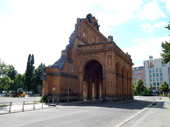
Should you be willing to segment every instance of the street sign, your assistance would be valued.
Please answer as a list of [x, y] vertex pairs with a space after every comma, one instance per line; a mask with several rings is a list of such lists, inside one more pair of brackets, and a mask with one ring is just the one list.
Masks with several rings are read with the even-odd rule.
[[55, 88], [52, 89], [55, 90]]
[[52, 86], [55, 87], [55, 84]]

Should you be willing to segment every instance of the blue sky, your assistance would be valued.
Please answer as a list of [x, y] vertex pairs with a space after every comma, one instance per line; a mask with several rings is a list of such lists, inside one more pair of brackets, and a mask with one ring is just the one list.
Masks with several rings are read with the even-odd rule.
[[107, 36], [112, 35], [116, 44], [126, 53], [127, 52], [130, 54], [134, 64], [134, 66], [139, 66], [143, 65], [143, 61], [148, 59], [150, 54], [155, 58], [160, 58], [160, 54], [162, 50], [161, 45], [165, 40], [169, 41], [170, 39], [169, 35], [170, 31], [164, 28], [170, 22], [170, 0], [100, 0], [86, 0], [86, 2], [75, 0], [58, 1], [54, 0], [14, 0], [0, 0], [0, 59], [8, 64], [12, 64], [18, 72], [22, 74], [25, 72], [27, 60], [29, 54], [34, 54], [35, 60], [35, 68], [41, 63], [45, 63], [47, 65], [52, 64], [60, 58], [61, 52], [68, 43], [70, 35], [73, 31], [77, 18], [85, 18], [88, 13], [90, 13], [97, 18], [100, 26], [100, 32]]

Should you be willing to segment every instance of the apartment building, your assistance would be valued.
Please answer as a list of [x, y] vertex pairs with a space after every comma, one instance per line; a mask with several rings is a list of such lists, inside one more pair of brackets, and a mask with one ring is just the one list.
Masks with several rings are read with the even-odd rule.
[[170, 88], [170, 62], [166, 64], [162, 63], [162, 59], [164, 58], [154, 59], [153, 60], [153, 56], [149, 56], [149, 60], [147, 60], [143, 62], [144, 66], [143, 65], [144, 69], [144, 81], [147, 88], [151, 86], [149, 85], [152, 85], [153, 90], [154, 91], [152, 92], [159, 91], [158, 87], [159, 87], [162, 82], [163, 84], [163, 81], [166, 81], [169, 85]]

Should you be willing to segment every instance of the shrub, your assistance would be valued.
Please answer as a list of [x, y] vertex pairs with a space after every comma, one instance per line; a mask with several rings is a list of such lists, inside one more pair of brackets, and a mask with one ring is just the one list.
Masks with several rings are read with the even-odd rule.
[[168, 93], [168, 96], [170, 100], [170, 93]]
[[40, 100], [41, 103], [42, 101], [47, 103], [48, 102], [47, 95], [43, 95]]

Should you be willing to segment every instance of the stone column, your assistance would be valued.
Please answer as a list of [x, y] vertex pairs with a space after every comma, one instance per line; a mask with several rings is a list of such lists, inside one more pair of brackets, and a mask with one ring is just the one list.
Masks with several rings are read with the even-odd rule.
[[80, 96], [79, 94], [79, 100], [83, 100], [83, 79], [84, 81], [83, 77], [84, 79], [83, 75], [84, 76], [82, 72], [80, 72], [79, 75], [79, 92]]

